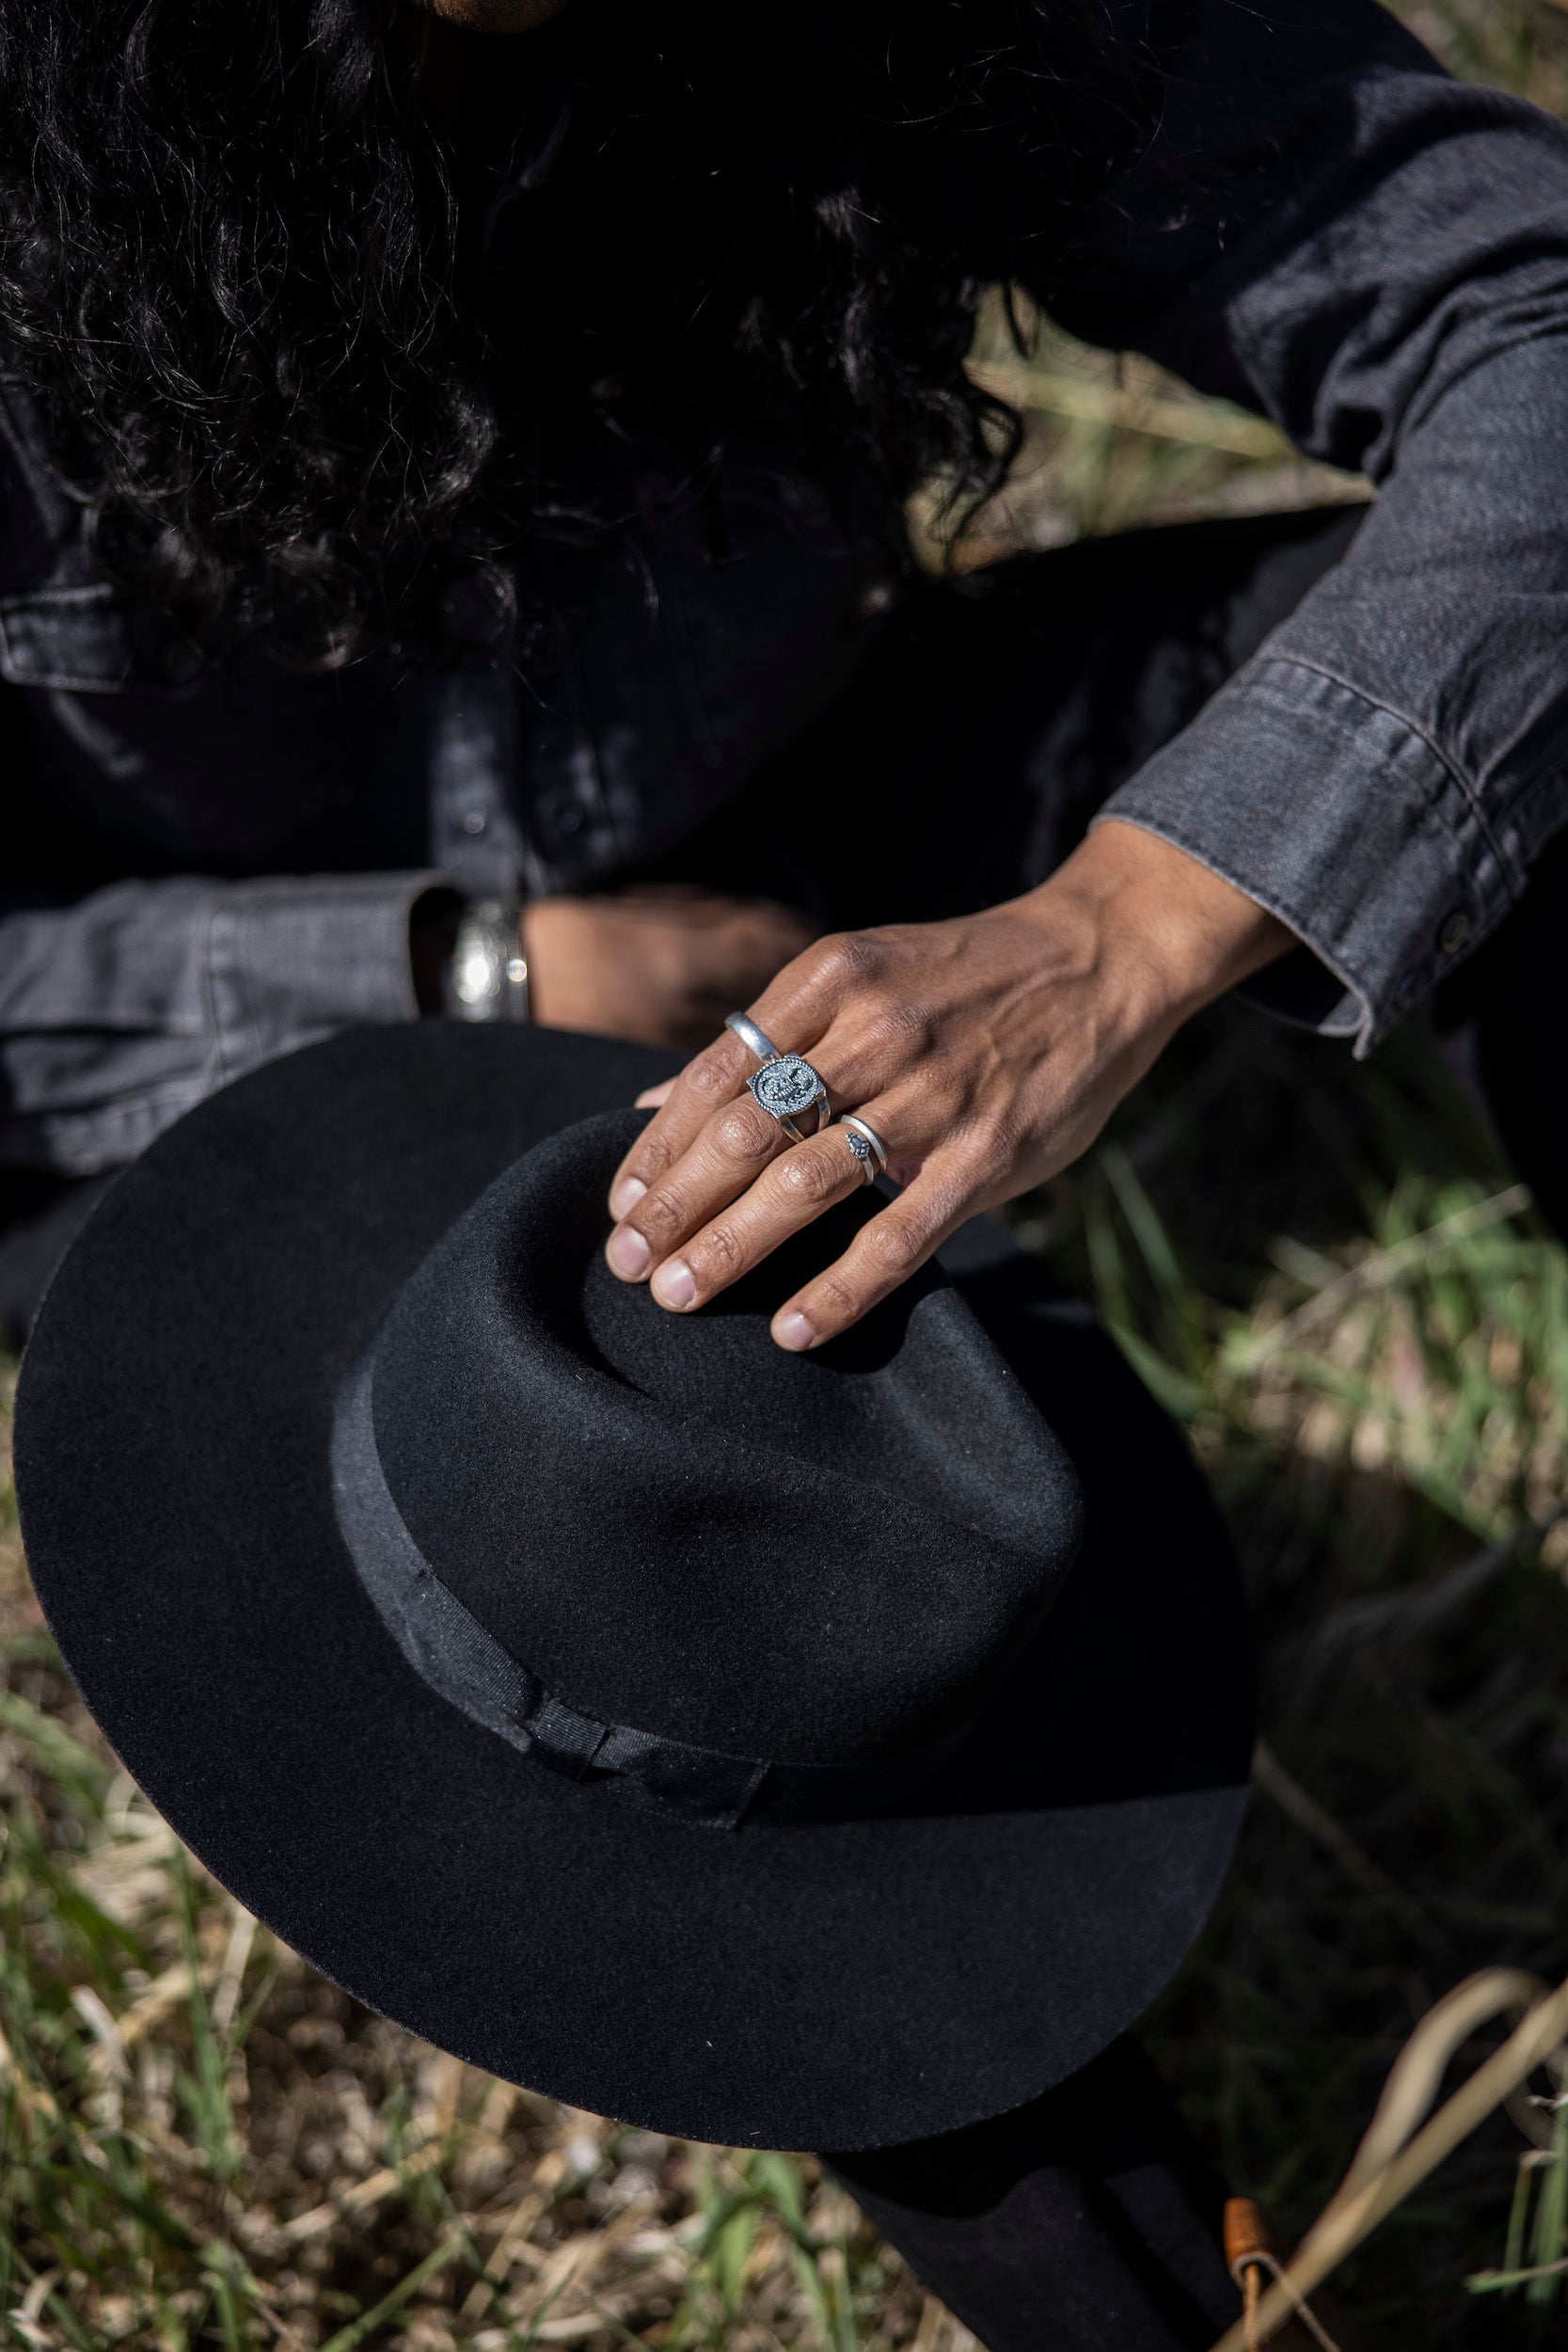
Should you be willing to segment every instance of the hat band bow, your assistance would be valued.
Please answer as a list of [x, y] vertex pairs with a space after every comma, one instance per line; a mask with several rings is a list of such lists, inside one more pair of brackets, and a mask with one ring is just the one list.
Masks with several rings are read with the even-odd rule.
[[333, 1494], [338, 1523], [364, 1590], [410, 1668], [442, 1699], [542, 1766], [574, 1781], [611, 1783], [635, 1799], [700, 1824], [735, 1830], [746, 1822], [792, 1823], [866, 1818], [900, 1809], [956, 1756], [974, 1725], [974, 1717], [932, 1742], [865, 1761], [822, 1765], [789, 1763], [728, 1754], [585, 1715], [553, 1694], [490, 1633], [443, 1581], [414, 1540], [387, 1482], [374, 1432], [372, 1395], [374, 1346], [363, 1354], [341, 1386], [335, 1408], [331, 1456]]

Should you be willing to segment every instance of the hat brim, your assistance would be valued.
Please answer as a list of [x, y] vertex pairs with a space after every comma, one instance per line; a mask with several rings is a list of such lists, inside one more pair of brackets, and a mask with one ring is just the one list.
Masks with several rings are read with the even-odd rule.
[[546, 1772], [436, 1697], [407, 1666], [363, 1592], [337, 1530], [327, 1476], [335, 1388], [398, 1287], [488, 1181], [543, 1135], [629, 1098], [671, 1065], [643, 1049], [551, 1034], [427, 1025], [346, 1034], [241, 1081], [181, 1122], [114, 1186], [54, 1280], [24, 1362], [15, 1439], [24, 1535], [36, 1588], [81, 1692], [127, 1768], [190, 1848], [265, 1925], [366, 2004], [477, 2066], [580, 2106], [682, 2137], [734, 2144], [854, 2150], [944, 2132], [1022, 2104], [1076, 2070], [1140, 2015], [1180, 1963], [1218, 1891], [1243, 1806], [1252, 1713], [1250, 1649], [1227, 1542], [1184, 1444], [1095, 1325], [1022, 1257], [966, 1281], [972, 1299], [1075, 1460], [1087, 1499], [1087, 1538], [1064, 1593], [983, 1733], [909, 1817], [723, 1832], [624, 1805]]

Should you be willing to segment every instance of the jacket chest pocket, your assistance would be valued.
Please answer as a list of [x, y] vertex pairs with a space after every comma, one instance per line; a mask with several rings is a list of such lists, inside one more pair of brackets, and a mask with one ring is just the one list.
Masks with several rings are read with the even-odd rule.
[[123, 694], [165, 698], [190, 691], [205, 666], [199, 654], [156, 615], [131, 609], [107, 581], [34, 590], [0, 596], [0, 677], [18, 687], [87, 694]]

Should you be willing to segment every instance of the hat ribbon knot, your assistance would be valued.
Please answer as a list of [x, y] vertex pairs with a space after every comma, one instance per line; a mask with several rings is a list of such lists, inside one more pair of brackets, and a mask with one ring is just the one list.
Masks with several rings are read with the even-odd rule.
[[410, 1533], [388, 1484], [375, 1438], [372, 1396], [373, 1345], [358, 1360], [338, 1392], [333, 1429], [332, 1481], [337, 1520], [362, 1586], [408, 1665], [436, 1695], [546, 1769], [578, 1782], [602, 1782], [637, 1800], [705, 1826], [736, 1829], [750, 1821], [783, 1823], [865, 1818], [901, 1809], [956, 1756], [976, 1718], [920, 1746], [852, 1763], [800, 1764], [729, 1754], [584, 1714], [552, 1693], [487, 1630], [440, 1578]]

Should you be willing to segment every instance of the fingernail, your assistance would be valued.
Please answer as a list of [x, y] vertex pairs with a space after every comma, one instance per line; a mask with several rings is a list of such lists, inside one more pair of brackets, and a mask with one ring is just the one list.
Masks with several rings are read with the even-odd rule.
[[654, 1295], [662, 1306], [673, 1310], [683, 1310], [694, 1304], [697, 1294], [697, 1284], [689, 1266], [681, 1259], [672, 1259], [661, 1265], [651, 1285]]
[[614, 1272], [625, 1279], [636, 1279], [648, 1271], [652, 1254], [648, 1241], [635, 1229], [622, 1225], [612, 1233], [606, 1247], [607, 1261]]
[[795, 1311], [786, 1311], [777, 1317], [772, 1327], [772, 1334], [777, 1343], [790, 1352], [804, 1352], [816, 1343], [817, 1334], [805, 1316]]
[[647, 1186], [642, 1181], [629, 1175], [621, 1178], [615, 1184], [610, 1197], [610, 1208], [612, 1216], [617, 1221], [625, 1217], [647, 1191]]

